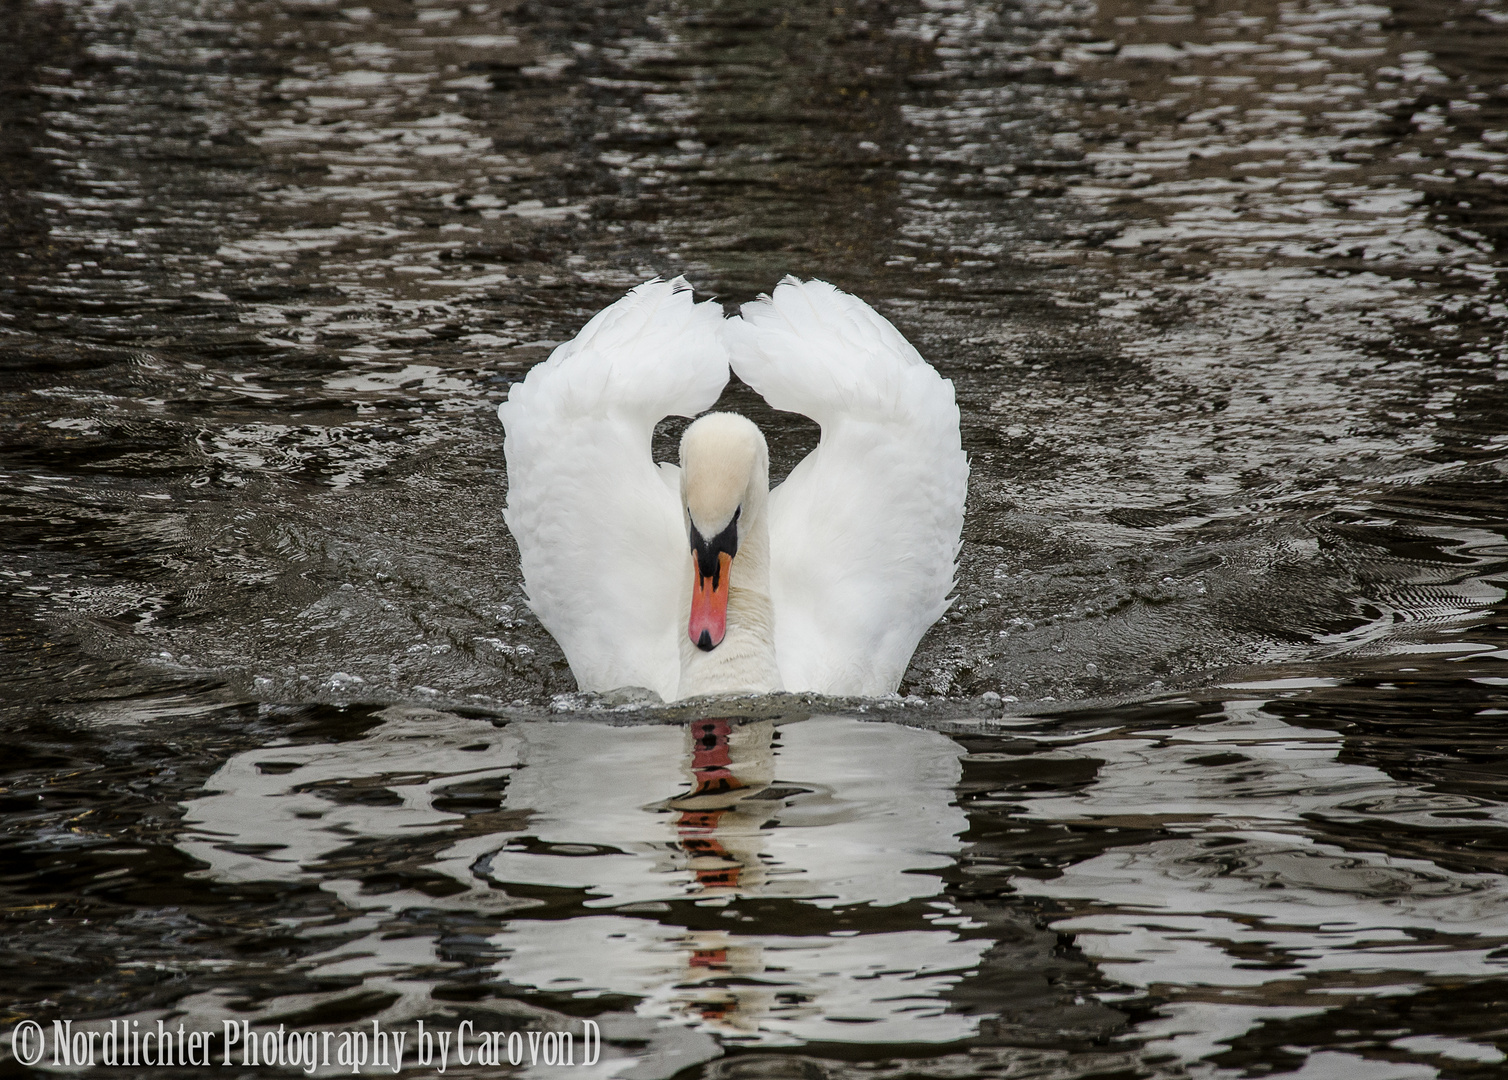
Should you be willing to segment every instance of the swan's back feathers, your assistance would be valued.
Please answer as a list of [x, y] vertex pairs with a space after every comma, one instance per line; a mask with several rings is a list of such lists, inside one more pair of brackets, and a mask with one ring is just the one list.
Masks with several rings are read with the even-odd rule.
[[714, 404], [727, 381], [727, 355], [719, 335], [723, 316], [715, 303], [694, 304], [689, 285], [682, 278], [645, 283], [591, 319], [571, 342], [564, 343], [514, 387], [497, 412], [504, 426], [509, 488], [505, 519], [518, 544], [525, 589], [531, 608], [561, 646], [582, 690], [644, 685], [670, 701], [676, 694], [681, 669], [676, 632], [683, 594], [690, 589], [689, 555], [674, 465], [656, 467], [650, 455], [653, 426], [668, 414], [692, 416]]
[[968, 470], [959, 435], [959, 415], [950, 381], [941, 378], [899, 331], [864, 302], [824, 282], [786, 279], [769, 296], [742, 307], [742, 320], [729, 320], [724, 330], [735, 372], [777, 409], [804, 413], [823, 426], [820, 444], [773, 493], [770, 505], [772, 592], [776, 614], [776, 651], [785, 688], [837, 694], [883, 694], [895, 690], [923, 633], [946, 610], [962, 524]]

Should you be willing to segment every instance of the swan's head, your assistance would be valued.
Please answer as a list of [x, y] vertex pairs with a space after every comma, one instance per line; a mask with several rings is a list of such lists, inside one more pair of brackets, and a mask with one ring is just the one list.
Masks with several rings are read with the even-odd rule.
[[707, 652], [719, 646], [725, 634], [732, 562], [738, 556], [741, 532], [763, 509], [768, 493], [768, 449], [761, 431], [745, 417], [727, 413], [712, 413], [698, 419], [686, 429], [680, 447], [682, 494], [694, 567], [693, 594], [688, 631], [691, 641]]

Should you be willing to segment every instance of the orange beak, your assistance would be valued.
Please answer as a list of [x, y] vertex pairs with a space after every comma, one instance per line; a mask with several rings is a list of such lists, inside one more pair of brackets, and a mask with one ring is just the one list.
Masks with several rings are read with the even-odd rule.
[[727, 552], [718, 552], [717, 566], [710, 578], [702, 575], [695, 559], [692, 566], [695, 577], [688, 631], [690, 638], [701, 650], [710, 651], [722, 642], [726, 632], [726, 626], [731, 558]]

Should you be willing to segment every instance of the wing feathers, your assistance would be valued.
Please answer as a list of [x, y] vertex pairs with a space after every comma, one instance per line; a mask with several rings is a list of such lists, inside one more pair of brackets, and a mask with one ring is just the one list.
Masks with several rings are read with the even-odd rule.
[[720, 340], [721, 310], [715, 303], [694, 304], [689, 285], [679, 278], [645, 283], [591, 319], [573, 340], [560, 346], [511, 390], [498, 412], [504, 426], [509, 488], [505, 520], [518, 543], [525, 588], [531, 607], [562, 648], [582, 689], [603, 690], [632, 685], [649, 687], [668, 700], [676, 696], [680, 664], [675, 632], [683, 590], [689, 589], [690, 576], [679, 572], [688, 558], [674, 466], [654, 466], [650, 450], [654, 425], [669, 413], [691, 416], [712, 406], [728, 378], [726, 351]]
[[727, 381], [726, 353], [718, 338], [723, 320], [720, 307], [712, 301], [694, 305], [689, 284], [680, 276], [669, 283], [657, 279], [641, 285], [591, 319], [573, 340], [558, 346], [544, 363], [531, 370], [525, 382], [512, 388], [509, 402], [535, 409], [537, 401], [559, 413], [583, 415], [605, 413], [627, 416], [652, 425], [668, 414], [691, 416], [712, 406]]
[[741, 307], [742, 320], [731, 320], [725, 330], [738, 375], [778, 410], [801, 412], [822, 424], [829, 417], [859, 414], [893, 415], [907, 406], [907, 389], [937, 381], [935, 374], [912, 345], [888, 321], [862, 301], [822, 281], [801, 282], [787, 276], [773, 293]]
[[941, 378], [899, 331], [864, 302], [824, 282], [785, 279], [771, 295], [742, 307], [742, 320], [729, 320], [724, 329], [734, 371], [777, 409], [804, 413], [823, 426], [820, 444], [771, 495], [772, 596], [776, 612], [776, 650], [786, 688], [840, 694], [883, 694], [895, 690], [923, 633], [946, 609], [961, 531], [968, 470], [959, 435], [959, 417], [951, 383]]

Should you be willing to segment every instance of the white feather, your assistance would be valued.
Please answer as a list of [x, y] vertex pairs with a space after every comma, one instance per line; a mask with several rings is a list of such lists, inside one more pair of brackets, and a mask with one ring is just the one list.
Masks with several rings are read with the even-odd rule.
[[952, 384], [938, 375], [898, 330], [865, 303], [823, 281], [787, 278], [768, 296], [742, 306], [742, 317], [723, 324], [734, 371], [777, 409], [805, 414], [822, 425], [821, 442], [770, 495], [771, 594], [775, 613], [775, 649], [782, 681], [787, 690], [873, 696], [895, 691], [921, 636], [946, 611], [962, 526], [968, 471]]
[[[724, 322], [713, 304], [694, 305], [685, 281], [647, 283], [599, 314], [516, 387], [501, 408], [510, 483], [506, 519], [518, 543], [530, 605], [560, 644], [583, 690], [646, 686], [668, 701], [686, 693], [747, 691], [775, 686], [833, 694], [876, 695], [895, 690], [921, 637], [947, 607], [961, 529], [968, 473], [953, 390], [894, 327], [867, 305], [823, 282], [787, 279], [769, 296], [744, 306], [742, 318]], [[692, 564], [678, 468], [650, 461], [652, 427], [669, 412], [690, 416], [713, 405], [727, 380], [730, 348], [735, 371], [775, 408], [808, 414], [823, 427], [819, 445], [764, 502], [763, 465], [730, 482], [755, 484], [742, 495], [746, 534], [735, 563], [727, 643], [704, 655], [688, 643]]]
[[497, 412], [504, 426], [509, 488], [505, 519], [518, 544], [529, 605], [561, 647], [583, 691], [642, 685], [669, 701], [676, 697], [680, 676], [679, 635], [691, 584], [690, 555], [679, 495], [678, 468], [651, 461], [653, 426], [669, 414], [692, 416], [712, 406], [728, 380], [727, 355], [719, 337], [722, 315], [716, 303], [694, 304], [689, 284], [680, 279], [644, 283], [590, 320], [573, 340], [560, 346], [515, 386]]

